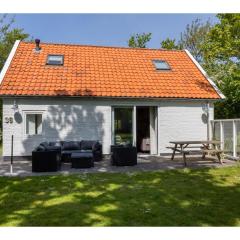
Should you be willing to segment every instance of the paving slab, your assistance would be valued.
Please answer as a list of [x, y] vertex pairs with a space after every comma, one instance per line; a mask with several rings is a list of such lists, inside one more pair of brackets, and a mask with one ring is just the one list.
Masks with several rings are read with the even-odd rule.
[[[171, 169], [178, 169], [185, 168], [181, 157], [177, 157], [171, 161], [169, 156], [166, 157], [143, 155], [140, 156], [138, 156], [138, 164], [134, 166], [125, 166], [121, 167], [115, 166], [111, 166], [109, 158], [106, 158], [99, 162], [95, 162], [95, 166], [93, 168], [83, 169], [77, 169], [71, 168], [71, 163], [63, 163], [60, 171], [56, 172], [32, 173], [32, 165], [31, 161], [15, 161], [13, 165], [13, 173], [10, 173], [10, 161], [0, 161], [0, 176], [29, 176], [50, 175], [54, 175], [61, 174], [66, 175], [74, 173], [94, 173], [109, 172], [113, 173], [122, 172], [147, 171], [151, 171]], [[218, 160], [212, 159], [208, 159], [202, 160], [200, 156], [190, 156], [187, 160], [187, 168], [201, 168], [205, 167], [216, 168], [231, 166], [236, 165], [237, 161], [225, 159], [223, 165], [219, 164]]]

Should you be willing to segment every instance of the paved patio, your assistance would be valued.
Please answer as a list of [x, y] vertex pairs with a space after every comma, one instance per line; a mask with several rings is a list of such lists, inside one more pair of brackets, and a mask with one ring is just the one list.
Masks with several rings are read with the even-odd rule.
[[[72, 169], [70, 163], [63, 163], [62, 166], [61, 171], [52, 173], [32, 173], [31, 168], [31, 161], [15, 161], [13, 167], [13, 176], [33, 176], [44, 175], [65, 174], [65, 175], [73, 173], [88, 173], [111, 172], [121, 172], [144, 171], [162, 170], [171, 169], [179, 169], [184, 168], [183, 160], [180, 156], [176, 156], [175, 160], [170, 160], [169, 156], [164, 157], [154, 156], [146, 156], [142, 155], [138, 157], [138, 164], [135, 166], [131, 166], [121, 167], [111, 166], [109, 158], [106, 158], [100, 162], [95, 162], [95, 167], [88, 169]], [[219, 164], [217, 160], [211, 159], [202, 160], [200, 156], [188, 156], [187, 163], [189, 168], [212, 167], [214, 168], [232, 166], [238, 163], [235, 161], [229, 160], [225, 160], [223, 165]], [[0, 176], [10, 176], [10, 161], [0, 161]]]

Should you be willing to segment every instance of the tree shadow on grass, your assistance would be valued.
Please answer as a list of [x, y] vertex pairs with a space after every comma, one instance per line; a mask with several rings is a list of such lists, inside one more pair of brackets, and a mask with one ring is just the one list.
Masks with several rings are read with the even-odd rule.
[[37, 226], [203, 226], [207, 225], [214, 226], [231, 226], [240, 225], [240, 210], [239, 206], [240, 192], [240, 168], [213, 169], [181, 170], [126, 174], [114, 174], [107, 173], [64, 176], [33, 177], [23, 178], [1, 178], [0, 201], [0, 225]]

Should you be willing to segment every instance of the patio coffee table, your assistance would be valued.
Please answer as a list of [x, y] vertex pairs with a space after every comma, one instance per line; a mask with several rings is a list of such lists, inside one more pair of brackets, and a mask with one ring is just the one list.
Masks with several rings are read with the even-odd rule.
[[71, 158], [72, 168], [89, 168], [94, 167], [93, 155], [92, 152], [79, 152], [77, 153], [73, 153], [71, 154]]

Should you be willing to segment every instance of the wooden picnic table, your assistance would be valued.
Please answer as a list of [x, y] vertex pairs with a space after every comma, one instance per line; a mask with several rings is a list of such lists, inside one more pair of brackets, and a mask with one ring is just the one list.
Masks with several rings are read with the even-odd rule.
[[[218, 148], [221, 142], [216, 140], [205, 140], [201, 141], [170, 141], [171, 144], [174, 144], [174, 147], [167, 147], [173, 150], [171, 160], [173, 160], [176, 152], [177, 152], [181, 153], [184, 161], [185, 166], [187, 165], [186, 162], [186, 154], [188, 154], [192, 152], [197, 152], [202, 153], [202, 158], [204, 159], [206, 154], [213, 154], [217, 155], [218, 158], [220, 163], [222, 164], [221, 156], [220, 155], [223, 151]], [[197, 149], [195, 148], [199, 148], [199, 150], [195, 150], [191, 151], [188, 149]], [[210, 147], [212, 144], [213, 148]]]

